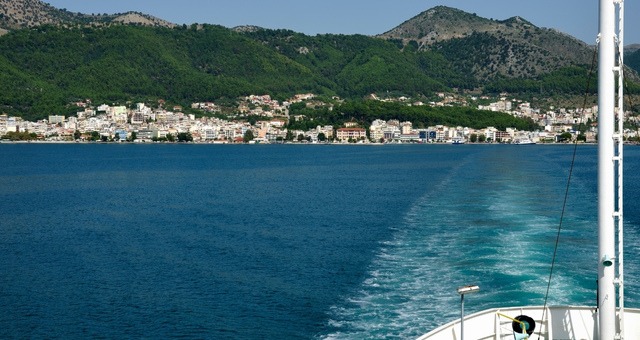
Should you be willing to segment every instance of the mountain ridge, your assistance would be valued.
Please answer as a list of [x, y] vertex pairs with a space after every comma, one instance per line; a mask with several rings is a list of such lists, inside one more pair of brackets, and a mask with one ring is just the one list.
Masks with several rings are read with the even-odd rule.
[[[459, 61], [465, 71], [473, 74], [478, 79], [490, 76], [496, 73], [502, 76], [513, 77], [513, 76], [532, 77], [551, 72], [557, 68], [577, 64], [588, 64], [592, 61], [593, 47], [567, 34], [551, 29], [537, 27], [522, 17], [517, 16], [501, 21], [488, 19], [447, 6], [436, 6], [417, 15], [394, 28], [378, 36], [384, 39], [401, 41], [405, 45], [412, 43], [417, 44], [419, 49], [442, 50], [450, 59]], [[458, 52], [473, 39], [482, 40], [482, 44], [472, 43], [473, 53], [462, 54]]]
[[44, 25], [60, 25], [64, 26], [81, 25], [104, 25], [112, 23], [131, 24], [150, 26], [175, 27], [176, 25], [165, 20], [143, 13], [131, 11], [125, 13], [109, 14], [86, 14], [68, 11], [65, 9], [59, 9], [47, 3], [40, 0], [0, 0], [0, 35], [5, 34], [12, 30], [19, 29], [31, 28]]

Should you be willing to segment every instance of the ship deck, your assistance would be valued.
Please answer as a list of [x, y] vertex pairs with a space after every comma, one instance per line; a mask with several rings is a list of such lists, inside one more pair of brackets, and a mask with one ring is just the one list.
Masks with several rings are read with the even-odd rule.
[[[515, 307], [491, 309], [468, 315], [464, 319], [464, 335], [465, 339], [484, 340], [499, 340], [514, 339], [514, 334], [512, 328], [512, 320], [499, 315], [499, 313], [514, 318], [520, 315], [526, 315], [534, 319], [536, 326], [530, 339], [559, 340], [599, 340], [597, 336], [597, 312], [595, 307], [567, 306], [561, 306], [547, 307], [545, 312], [542, 306], [536, 307]], [[418, 338], [418, 340], [457, 340], [461, 338], [460, 329], [460, 319], [440, 327]], [[624, 339], [640, 339], [640, 309], [625, 309], [624, 316]], [[543, 312], [545, 320], [542, 322]]]

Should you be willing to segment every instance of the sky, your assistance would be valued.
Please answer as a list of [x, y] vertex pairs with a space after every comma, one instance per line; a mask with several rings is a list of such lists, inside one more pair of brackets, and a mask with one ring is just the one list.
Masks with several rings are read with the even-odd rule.
[[[310, 35], [329, 33], [338, 34], [355, 34], [374, 35], [383, 33], [426, 10], [439, 5], [443, 5], [455, 8], [487, 18], [502, 20], [518, 15], [539, 27], [552, 28], [571, 35], [589, 44], [595, 44], [598, 28], [598, 0], [536, 0], [532, 1], [512, 0], [351, 0], [137, 0], [43, 0], [55, 7], [88, 14], [110, 14], [134, 11], [146, 13], [177, 24], [205, 23], [233, 27], [244, 25], [252, 25], [274, 29], [288, 29]], [[629, 14], [640, 13], [640, 0], [625, 1], [625, 44], [640, 43], [640, 20], [631, 18]]]

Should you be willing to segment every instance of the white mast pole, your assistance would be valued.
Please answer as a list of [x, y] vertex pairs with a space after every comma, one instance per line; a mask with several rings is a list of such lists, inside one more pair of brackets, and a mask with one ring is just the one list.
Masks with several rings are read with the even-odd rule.
[[598, 219], [599, 231], [598, 242], [599, 246], [598, 283], [598, 301], [599, 339], [604, 340], [613, 340], [616, 335], [616, 294], [614, 282], [615, 276], [615, 268], [610, 261], [615, 261], [615, 193], [614, 149], [615, 101], [615, 76], [614, 72], [615, 64], [615, 7], [614, 0], [599, 0], [599, 57], [598, 80], [598, 158]]
[[618, 158], [617, 165], [617, 232], [617, 272], [618, 298], [618, 322], [620, 339], [624, 339], [624, 280], [623, 227], [624, 223], [623, 216], [623, 174], [624, 122], [625, 118], [624, 105], [624, 0], [616, 0], [618, 7], [618, 46], [617, 55], [618, 55], [617, 66], [618, 78], [617, 83], [618, 87], [617, 110], [618, 120], [617, 129], [617, 133], [619, 137], [616, 144], [616, 150]]
[[618, 6], [618, 36], [617, 65], [616, 70], [618, 73], [618, 100], [616, 108], [618, 119], [616, 134], [617, 138], [616, 145], [617, 163], [616, 161], [617, 180], [617, 196], [618, 200], [617, 205], [616, 222], [618, 242], [617, 247], [617, 276], [616, 282], [618, 290], [618, 329], [619, 339], [624, 339], [624, 263], [623, 232], [624, 228], [623, 209], [623, 180], [624, 164], [623, 160], [624, 140], [624, 121], [625, 117], [624, 110], [624, 0], [616, 0], [615, 2]]

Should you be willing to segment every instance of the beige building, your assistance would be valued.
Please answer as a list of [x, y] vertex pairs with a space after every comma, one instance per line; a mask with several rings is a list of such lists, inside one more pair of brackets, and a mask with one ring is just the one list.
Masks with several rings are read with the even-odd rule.
[[336, 136], [338, 140], [342, 141], [346, 141], [350, 139], [355, 140], [359, 140], [363, 138], [366, 139], [366, 130], [362, 128], [341, 128], [337, 130], [337, 134]]

